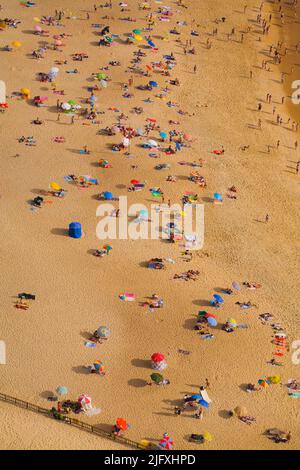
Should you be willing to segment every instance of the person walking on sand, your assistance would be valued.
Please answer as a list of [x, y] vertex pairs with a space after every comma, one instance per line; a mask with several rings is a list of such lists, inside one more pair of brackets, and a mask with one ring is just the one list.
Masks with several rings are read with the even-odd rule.
[[270, 218], [269, 214], [266, 214], [265, 219], [265, 223], [268, 223], [270, 219]]
[[197, 65], [194, 65], [193, 72], [194, 70], [194, 74], [196, 74], [197, 70]]
[[276, 145], [277, 147], [278, 150], [280, 145], [280, 140], [278, 140]]
[[71, 124], [74, 124], [74, 120], [75, 118], [73, 114], [71, 117]]
[[296, 141], [294, 145], [295, 146], [295, 150], [297, 150], [298, 146], [298, 141]]
[[296, 165], [296, 174], [298, 175], [299, 174], [300, 166], [300, 161], [298, 161]]
[[58, 113], [57, 118], [57, 122], [60, 122], [60, 113]]

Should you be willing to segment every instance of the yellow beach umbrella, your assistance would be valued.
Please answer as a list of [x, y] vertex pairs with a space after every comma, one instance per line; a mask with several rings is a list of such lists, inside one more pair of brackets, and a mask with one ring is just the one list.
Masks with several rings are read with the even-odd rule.
[[51, 189], [56, 190], [54, 191], [59, 191], [61, 188], [61, 186], [55, 182], [51, 182], [50, 185]]
[[20, 41], [16, 40], [11, 43], [13, 47], [19, 48], [20, 46], [21, 48], [22, 43]]
[[140, 41], [144, 40], [142, 39], [144, 38], [140, 35], [134, 35], [135, 40]]
[[268, 380], [273, 384], [279, 384], [281, 381], [281, 376], [279, 375], [274, 375], [268, 378]]
[[40, 22], [40, 18], [36, 17], [35, 17], [32, 19], [36, 22]]
[[206, 431], [203, 433], [203, 437], [205, 441], [211, 442], [213, 439], [213, 438], [212, 434], [207, 431]]
[[21, 88], [20, 93], [21, 91], [21, 94], [25, 95], [29, 95], [30, 94], [30, 90], [27, 88]]

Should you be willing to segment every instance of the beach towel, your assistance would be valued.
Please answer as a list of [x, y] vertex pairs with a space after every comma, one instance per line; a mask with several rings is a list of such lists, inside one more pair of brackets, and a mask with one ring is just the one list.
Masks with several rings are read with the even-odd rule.
[[87, 347], [90, 348], [94, 348], [96, 347], [96, 343], [89, 341], [87, 341], [83, 344]]

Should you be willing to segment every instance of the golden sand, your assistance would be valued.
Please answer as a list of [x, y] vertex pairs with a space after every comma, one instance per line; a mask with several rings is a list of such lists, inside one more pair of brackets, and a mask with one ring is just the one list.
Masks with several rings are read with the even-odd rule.
[[[171, 52], [175, 54], [178, 64], [172, 76], [180, 79], [181, 87], [172, 87], [171, 99], [192, 116], [180, 116], [150, 92], [154, 106], [141, 103], [149, 95], [135, 89], [133, 100], [122, 99], [120, 83], [130, 78], [125, 72], [136, 46], [117, 44], [109, 48], [98, 47], [91, 23], [110, 24], [112, 33], [121, 35], [145, 24], [146, 13], [138, 9], [138, 1], [128, 0], [132, 11], [121, 13], [116, 3], [112, 11], [105, 9], [93, 13], [93, 2], [86, 0], [83, 8], [90, 11], [90, 19], [69, 0], [64, 0], [64, 10], [77, 19], [63, 20], [64, 28], [49, 27], [50, 35], [62, 32], [72, 34], [61, 52], [47, 51], [45, 60], [34, 60], [29, 55], [42, 38], [31, 34], [35, 24], [33, 18], [53, 14], [62, 2], [45, 0], [33, 8], [25, 8], [14, 2], [3, 1], [2, 17], [19, 18], [22, 22], [17, 29], [8, 28], [0, 34], [1, 47], [19, 39], [23, 46], [12, 53], [1, 52], [1, 78], [7, 83], [7, 95], [24, 87], [30, 88], [32, 95], [49, 95], [48, 107], [38, 109], [23, 100], [9, 99], [9, 110], [0, 116], [1, 170], [1, 302], [0, 335], [7, 345], [7, 365], [1, 365], [0, 391], [50, 408], [46, 396], [60, 384], [67, 385], [74, 400], [82, 391], [91, 395], [94, 404], [103, 410], [99, 416], [86, 420], [110, 430], [117, 416], [124, 416], [132, 426], [126, 435], [133, 440], [158, 440], [165, 431], [172, 436], [178, 449], [200, 448], [188, 442], [188, 435], [209, 430], [215, 439], [201, 447], [205, 449], [296, 449], [299, 445], [299, 402], [289, 397], [285, 386], [277, 385], [250, 395], [242, 390], [242, 385], [276, 373], [281, 374], [284, 385], [290, 377], [299, 378], [299, 366], [292, 364], [290, 352], [283, 357], [284, 367], [273, 368], [266, 363], [273, 357], [272, 329], [259, 321], [258, 315], [270, 311], [287, 331], [291, 342], [299, 337], [299, 207], [298, 200], [300, 176], [295, 174], [295, 162], [300, 159], [299, 151], [291, 149], [300, 134], [272, 124], [272, 106], [264, 103], [261, 115], [256, 111], [258, 102], [271, 92], [275, 102], [290, 94], [289, 83], [280, 84], [280, 67], [272, 65], [271, 73], [261, 70], [262, 52], [284, 35], [286, 41], [297, 42], [294, 38], [289, 39], [289, 18], [281, 29], [274, 19], [270, 34], [259, 42], [255, 24], [258, 2], [250, 0], [246, 14], [241, 0], [189, 1], [187, 10], [172, 3], [173, 11], [179, 11], [171, 22], [157, 24], [157, 34], [167, 33], [178, 19], [189, 21], [189, 26], [180, 28], [182, 41], [192, 38], [197, 55], [185, 55], [173, 36], [167, 41], [155, 39], [160, 49], [156, 56], [147, 51], [149, 61]], [[202, 172], [209, 186], [198, 192], [204, 200], [206, 225], [204, 250], [189, 265], [180, 260], [180, 248], [160, 241], [114, 241], [111, 255], [100, 260], [90, 255], [90, 250], [101, 247], [95, 233], [97, 201], [92, 196], [108, 189], [119, 195], [128, 195], [129, 203], [148, 201], [150, 186], [161, 186], [170, 201], [177, 202], [184, 191], [197, 189], [186, 179], [191, 169], [177, 165], [178, 160], [194, 161], [201, 158], [206, 162]], [[5, 449], [81, 449], [118, 448], [115, 444], [0, 403], [0, 448]], [[132, 160], [109, 151], [107, 144], [120, 142], [120, 136], [110, 138], [96, 135], [98, 129], [114, 123], [116, 115], [107, 109], [113, 105], [130, 116], [129, 125], [138, 126], [148, 114], [158, 119], [162, 129], [169, 129], [168, 119], [179, 120], [181, 129], [196, 137], [192, 148], [172, 157], [150, 158], [133, 143]], [[36, 72], [47, 72], [58, 58], [68, 60], [68, 65], [61, 66], [56, 88], [66, 90], [64, 100], [87, 98], [88, 78], [113, 59], [121, 61], [122, 66], [109, 69], [110, 87], [98, 93], [100, 126], [85, 126], [77, 119], [73, 126], [64, 114], [57, 123], [56, 101], [49, 84], [36, 81]], [[203, 308], [218, 289], [229, 287], [234, 280], [259, 282], [264, 287], [228, 298], [217, 314], [221, 322], [231, 317], [250, 326], [229, 335], [217, 329], [214, 341], [202, 341], [193, 329], [197, 311]], [[207, 377], [210, 383], [209, 395], [214, 402], [202, 421], [195, 420], [191, 413], [176, 418], [172, 410], [185, 393], [196, 393]], [[146, 387], [151, 371], [147, 362], [155, 350], [167, 355], [168, 368], [165, 374], [172, 382], [168, 387]], [[28, 203], [42, 189], [46, 189], [52, 180], [69, 189], [66, 198], [46, 205], [37, 213], [32, 212]], [[100, 187], [81, 192], [64, 182], [63, 176], [73, 174], [90, 174], [100, 179]], [[113, 332], [107, 342], [92, 350], [84, 347], [85, 335], [101, 324], [108, 324]], [[293, 432], [288, 448], [279, 446], [262, 436], [265, 430], [275, 426]], [[243, 404], [258, 421], [250, 427], [234, 418], [227, 420], [225, 411]], [[151, 272], [139, 264], [153, 257], [172, 257], [177, 261], [163, 272]], [[154, 292], [164, 297], [166, 307], [151, 314], [137, 302]], [[14, 309], [15, 295], [21, 291], [35, 292], [37, 299], [28, 311]], [[224, 195], [233, 183], [238, 189], [238, 200], [226, 199], [221, 207], [205, 201], [217, 191]], [[105, 377], [82, 374], [82, 366], [102, 358], [108, 371]], [[74, 240], [61, 234], [72, 220], [81, 221], [86, 235], [82, 240]], [[157, 162], [171, 162], [171, 173], [180, 176], [176, 184], [165, 182], [166, 173], [153, 170]], [[173, 275], [191, 268], [201, 272], [198, 282], [173, 281]], [[119, 185], [128, 185], [132, 178], [147, 180], [148, 185], [142, 193], [129, 193]], [[37, 147], [27, 147], [16, 140], [22, 135], [35, 135]], [[119, 293], [135, 292], [138, 301], [127, 303], [119, 301]], [[234, 303], [239, 300], [256, 303], [259, 309], [241, 310]], [[89, 60], [74, 63], [69, 56], [75, 52], [88, 52]], [[295, 107], [276, 104], [278, 111], [286, 120]], [[199, 25], [200, 37], [189, 36], [192, 17]], [[110, 170], [100, 169], [95, 163], [105, 157], [114, 167]], [[128, 112], [135, 105], [144, 107], [146, 114], [136, 117]], [[222, 145], [227, 149], [223, 157], [213, 156], [212, 151]], [[43, 126], [33, 126], [31, 122], [37, 115], [46, 122]], [[79, 155], [78, 151], [86, 143], [91, 151], [90, 155]], [[53, 143], [53, 136], [65, 136], [66, 144]], [[138, 18], [136, 23], [117, 20], [128, 15]], [[134, 76], [134, 85], [148, 83], [146, 78]], [[267, 145], [274, 145], [281, 140], [280, 149], [267, 152]], [[213, 19], [226, 15], [226, 23], [216, 25]], [[246, 31], [249, 24], [253, 27], [240, 44], [241, 31]], [[233, 26], [237, 30], [233, 40], [226, 40]], [[75, 67], [81, 72], [76, 76], [64, 72]], [[192, 351], [187, 357], [178, 353], [180, 348]], [[263, 130], [252, 128], [261, 117]], [[271, 216], [268, 224], [259, 222], [267, 213]], [[214, 38], [208, 35], [216, 26], [219, 34]], [[213, 44], [211, 49], [205, 48], [208, 36]], [[107, 14], [116, 18], [108, 21], [100, 18]], [[241, 145], [250, 145], [249, 151], [240, 151]], [[157, 80], [162, 87], [166, 78], [158, 76]], [[293, 78], [300, 79], [298, 65]], [[251, 67], [254, 78], [248, 79]]]

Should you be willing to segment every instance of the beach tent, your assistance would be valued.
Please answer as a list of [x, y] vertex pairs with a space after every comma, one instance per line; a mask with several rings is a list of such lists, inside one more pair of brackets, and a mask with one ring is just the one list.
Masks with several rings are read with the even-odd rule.
[[73, 238], [77, 239], [82, 237], [82, 228], [80, 223], [78, 222], [71, 222], [69, 226], [69, 235], [72, 239]]

